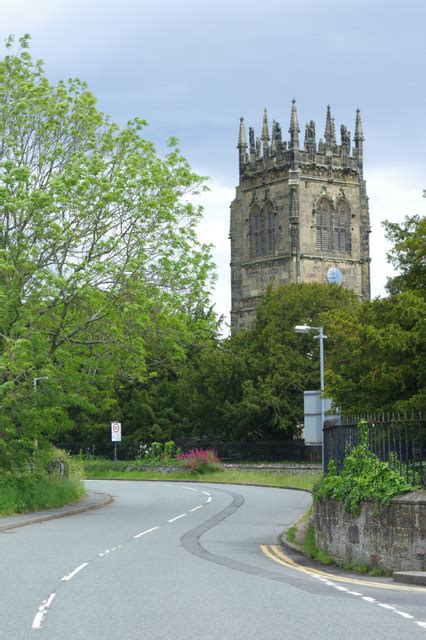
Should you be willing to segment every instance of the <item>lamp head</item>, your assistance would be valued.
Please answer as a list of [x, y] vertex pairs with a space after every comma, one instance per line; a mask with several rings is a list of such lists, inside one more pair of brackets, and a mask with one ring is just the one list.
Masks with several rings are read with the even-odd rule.
[[297, 333], [303, 333], [301, 334], [309, 333], [311, 330], [313, 328], [307, 325], [298, 325], [294, 328]]

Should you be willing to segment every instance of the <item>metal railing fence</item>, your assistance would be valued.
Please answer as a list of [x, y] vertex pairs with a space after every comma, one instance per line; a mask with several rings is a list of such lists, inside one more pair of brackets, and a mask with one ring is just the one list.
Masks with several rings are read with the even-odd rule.
[[[321, 446], [306, 446], [303, 440], [284, 441], [262, 441], [241, 443], [210, 439], [182, 439], [177, 438], [175, 444], [184, 452], [196, 449], [213, 449], [223, 462], [289, 462], [309, 464], [321, 464]], [[98, 444], [78, 443], [66, 444], [58, 443], [58, 447], [65, 450], [72, 455], [81, 455], [88, 457], [114, 458], [114, 443], [102, 443]], [[122, 442], [117, 444], [118, 458], [122, 460], [133, 460], [138, 459], [143, 461], [145, 444], [136, 442], [134, 443]]]
[[394, 469], [399, 471], [406, 479], [414, 484], [425, 484], [425, 466], [426, 452], [425, 421], [421, 414], [417, 415], [397, 414], [368, 414], [341, 418], [339, 422], [326, 420], [324, 424], [324, 460], [325, 470], [327, 470], [330, 460], [335, 460], [338, 473], [342, 470], [346, 453], [360, 442], [360, 435], [359, 422], [364, 419], [368, 425], [368, 442], [369, 450], [382, 460], [390, 463]]

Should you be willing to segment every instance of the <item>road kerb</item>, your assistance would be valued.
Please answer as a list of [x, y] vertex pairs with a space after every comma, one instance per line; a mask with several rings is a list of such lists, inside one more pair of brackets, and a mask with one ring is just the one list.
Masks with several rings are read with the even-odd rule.
[[54, 513], [30, 517], [27, 519], [14, 522], [2, 525], [0, 525], [0, 532], [6, 531], [21, 527], [70, 516], [75, 515], [110, 505], [113, 501], [113, 497], [109, 494], [103, 494], [99, 492], [93, 492], [99, 495], [103, 495], [104, 499], [98, 503], [82, 506], [63, 507], [63, 510]]

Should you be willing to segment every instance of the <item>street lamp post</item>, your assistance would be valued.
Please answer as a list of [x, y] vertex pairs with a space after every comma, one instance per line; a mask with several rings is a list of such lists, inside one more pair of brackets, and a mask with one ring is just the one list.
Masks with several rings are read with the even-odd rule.
[[35, 377], [33, 380], [33, 384], [34, 392], [37, 388], [38, 382], [42, 380], [46, 380], [50, 377], [46, 376], [41, 376], [43, 377]]
[[318, 331], [317, 335], [313, 336], [314, 338], [319, 340], [320, 358], [320, 386], [321, 396], [320, 400], [321, 412], [321, 434], [322, 456], [322, 470], [325, 471], [324, 466], [324, 419], [325, 415], [324, 404], [324, 340], [328, 338], [324, 334], [322, 325], [318, 327], [306, 325], [298, 325], [294, 327], [296, 332], [302, 334], [307, 334], [313, 331]]
[[[44, 380], [46, 380], [50, 377], [46, 376], [40, 376], [42, 377], [37, 377], [33, 378], [33, 388], [35, 393], [37, 390], [37, 386], [39, 381]], [[37, 449], [38, 447], [38, 439], [36, 434], [34, 441], [34, 448]]]

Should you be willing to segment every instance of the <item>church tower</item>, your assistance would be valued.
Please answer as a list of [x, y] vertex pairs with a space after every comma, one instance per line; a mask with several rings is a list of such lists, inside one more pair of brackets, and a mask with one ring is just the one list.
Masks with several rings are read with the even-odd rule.
[[256, 137], [251, 127], [247, 144], [244, 118], [240, 119], [238, 144], [239, 164], [239, 183], [231, 209], [230, 237], [231, 241], [231, 274], [232, 296], [231, 323], [233, 331], [250, 326], [253, 320], [256, 306], [270, 285], [274, 288], [290, 283], [309, 282], [325, 283], [335, 282], [356, 292], [363, 301], [370, 298], [369, 216], [365, 182], [363, 176], [363, 135], [360, 111], [356, 112], [354, 144], [352, 150], [350, 132], [343, 124], [340, 129], [340, 145], [336, 140], [335, 123], [329, 106], [327, 109], [324, 137], [317, 142], [315, 122], [311, 121], [305, 126], [304, 145], [300, 146], [300, 134], [296, 104], [293, 99], [290, 116], [289, 141], [283, 141], [280, 124], [274, 120], [270, 131], [266, 108], [264, 112], [261, 137]]

